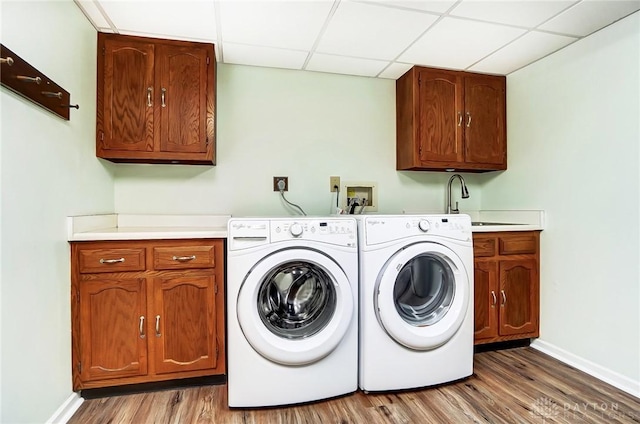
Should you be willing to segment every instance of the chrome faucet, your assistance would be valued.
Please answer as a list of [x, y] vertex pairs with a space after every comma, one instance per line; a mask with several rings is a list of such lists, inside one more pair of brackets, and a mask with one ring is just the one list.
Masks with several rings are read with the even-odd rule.
[[462, 176], [458, 174], [453, 174], [450, 178], [448, 182], [447, 188], [446, 209], [445, 214], [459, 214], [458, 206], [458, 202], [456, 200], [456, 207], [452, 209], [451, 200], [451, 189], [453, 180], [457, 177], [460, 181], [461, 185], [461, 195], [463, 199], [469, 198], [469, 193], [464, 180]]

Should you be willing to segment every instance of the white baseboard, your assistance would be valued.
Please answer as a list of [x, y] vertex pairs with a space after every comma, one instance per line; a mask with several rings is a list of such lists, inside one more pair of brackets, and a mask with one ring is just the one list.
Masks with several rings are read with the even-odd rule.
[[66, 424], [84, 401], [84, 399], [79, 394], [74, 392], [69, 397], [54, 413], [46, 422], [46, 424]]
[[609, 369], [578, 356], [543, 340], [537, 339], [531, 343], [532, 347], [562, 362], [567, 364], [611, 385], [636, 397], [640, 398], [640, 381], [636, 381]]

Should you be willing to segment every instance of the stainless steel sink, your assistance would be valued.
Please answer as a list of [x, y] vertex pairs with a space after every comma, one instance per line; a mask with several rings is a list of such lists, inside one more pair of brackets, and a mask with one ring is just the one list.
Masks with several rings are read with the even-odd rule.
[[474, 226], [493, 226], [512, 225], [517, 225], [519, 224], [511, 223], [489, 222], [479, 221], [474, 221], [476, 222], [471, 222], [471, 225]]

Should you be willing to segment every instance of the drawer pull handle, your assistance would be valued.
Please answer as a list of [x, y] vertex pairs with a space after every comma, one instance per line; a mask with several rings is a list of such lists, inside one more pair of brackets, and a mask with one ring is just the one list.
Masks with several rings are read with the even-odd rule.
[[497, 301], [495, 291], [491, 291], [491, 293], [493, 300], [492, 307], [494, 307], [497, 303]]
[[110, 264], [121, 263], [125, 262], [125, 258], [123, 256], [122, 258], [114, 259], [107, 259], [101, 258], [99, 262], [102, 264]]
[[173, 260], [181, 262], [185, 262], [189, 261], [194, 260], [196, 259], [196, 255], [192, 255], [190, 256], [173, 256]]
[[147, 106], [150, 107], [152, 106], [152, 87], [148, 87], [147, 90]]
[[505, 305], [507, 300], [506, 295], [504, 291], [505, 290], [501, 290], [502, 300], [502, 305]]
[[145, 318], [144, 316], [140, 316], [139, 321], [139, 334], [140, 338], [145, 338], [144, 327], [144, 322]]
[[458, 125], [456, 126], [461, 127], [462, 125], [463, 117], [462, 112], [458, 112]]
[[20, 75], [19, 75], [15, 78], [23, 82], [34, 83], [39, 85], [42, 81], [41, 77], [31, 77]]
[[162, 88], [161, 91], [161, 105], [164, 109], [166, 106], [165, 98], [166, 94], [166, 88]]
[[8, 66], [12, 66], [14, 63], [14, 61], [12, 57], [8, 57], [6, 58], [0, 58], [0, 64], [7, 64]]
[[156, 337], [161, 337], [160, 328], [159, 329], [160, 323], [160, 315], [156, 315], [155, 327]]
[[466, 127], [470, 127], [471, 126], [472, 118], [470, 113], [468, 111], [466, 114], [468, 118], [468, 120], [466, 126]]

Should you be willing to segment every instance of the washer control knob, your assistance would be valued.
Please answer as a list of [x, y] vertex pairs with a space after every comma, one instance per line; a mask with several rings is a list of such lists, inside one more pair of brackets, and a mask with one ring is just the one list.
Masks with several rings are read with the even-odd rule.
[[427, 232], [430, 228], [430, 226], [429, 221], [425, 220], [420, 220], [418, 225], [419, 229], [423, 232]]
[[296, 223], [292, 224], [289, 230], [292, 236], [297, 237], [298, 237], [303, 234], [303, 229], [301, 225]]

